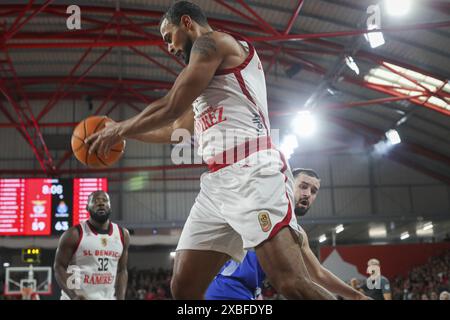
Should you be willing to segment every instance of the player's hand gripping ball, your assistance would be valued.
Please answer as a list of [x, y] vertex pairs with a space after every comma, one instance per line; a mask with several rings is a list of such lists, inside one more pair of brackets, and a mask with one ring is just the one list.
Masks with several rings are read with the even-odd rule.
[[115, 122], [111, 119], [105, 116], [92, 116], [80, 122], [75, 128], [72, 135], [71, 142], [72, 149], [75, 156], [80, 162], [89, 167], [97, 168], [108, 167], [112, 165], [118, 161], [124, 153], [125, 145], [125, 140], [121, 139], [110, 147], [104, 152], [100, 153], [97, 151], [89, 153], [90, 144], [84, 142], [85, 140], [94, 134], [98, 133], [104, 129], [115, 125]]

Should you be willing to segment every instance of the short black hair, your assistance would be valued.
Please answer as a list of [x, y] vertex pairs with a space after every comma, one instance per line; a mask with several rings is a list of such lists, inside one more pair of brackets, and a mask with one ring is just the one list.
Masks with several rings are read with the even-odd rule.
[[316, 171], [312, 170], [314, 169], [298, 168], [296, 168], [292, 170], [292, 172], [295, 179], [301, 173], [308, 175], [308, 176], [316, 178], [320, 180], [320, 178]]
[[171, 23], [175, 25], [179, 25], [181, 21], [181, 17], [184, 15], [188, 15], [193, 20], [202, 26], [207, 26], [208, 24], [207, 18], [202, 9], [197, 5], [188, 1], [178, 1], [173, 4], [170, 7], [167, 11], [162, 17], [160, 21], [159, 28], [162, 24], [165, 19], [167, 19]]
[[107, 195], [109, 199], [109, 195], [106, 191], [100, 190], [96, 190], [98, 191], [93, 191], [93, 192], [89, 194], [88, 199], [88, 204], [94, 196], [98, 194], [103, 193]]

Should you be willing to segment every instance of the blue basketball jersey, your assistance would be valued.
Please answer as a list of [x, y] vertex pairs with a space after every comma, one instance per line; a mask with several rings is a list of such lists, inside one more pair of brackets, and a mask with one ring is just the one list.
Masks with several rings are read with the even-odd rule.
[[206, 300], [254, 300], [257, 296], [261, 294], [263, 280], [265, 279], [265, 275], [257, 259], [256, 253], [253, 251], [248, 251], [242, 263], [239, 263], [233, 260], [228, 260], [214, 279], [207, 290], [205, 297]]

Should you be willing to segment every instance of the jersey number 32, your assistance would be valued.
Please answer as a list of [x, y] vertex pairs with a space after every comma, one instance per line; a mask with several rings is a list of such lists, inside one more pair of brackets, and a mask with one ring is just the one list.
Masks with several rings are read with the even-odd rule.
[[98, 258], [98, 261], [100, 265], [98, 269], [98, 271], [108, 271], [108, 267], [109, 259], [107, 258]]

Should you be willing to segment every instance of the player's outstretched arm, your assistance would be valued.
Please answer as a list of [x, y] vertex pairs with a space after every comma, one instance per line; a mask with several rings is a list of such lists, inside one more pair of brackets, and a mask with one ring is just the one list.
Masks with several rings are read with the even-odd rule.
[[348, 285], [340, 279], [327, 269], [321, 265], [319, 261], [310, 248], [308, 238], [304, 230], [301, 234], [302, 240], [302, 244], [301, 249], [303, 257], [309, 273], [311, 277], [314, 281], [328, 290], [347, 299], [355, 300], [368, 299], [365, 295]]
[[54, 264], [55, 277], [57, 282], [62, 290], [68, 295], [70, 299], [75, 300], [85, 299], [86, 298], [79, 294], [73, 289], [68, 287], [68, 278], [74, 275], [67, 273], [67, 269], [78, 244], [79, 239], [80, 235], [77, 228], [73, 227], [68, 230], [64, 232], [59, 241], [58, 247], [56, 253]]
[[130, 242], [130, 237], [129, 233], [127, 229], [123, 228], [124, 238], [124, 246], [121, 258], [120, 259], [118, 265], [116, 281], [116, 296], [117, 300], [125, 300], [128, 278], [127, 264], [128, 260], [128, 250]]
[[191, 51], [190, 61], [177, 78], [173, 86], [166, 96], [154, 102], [147, 107], [140, 113], [134, 117], [119, 123], [109, 126], [103, 130], [90, 136], [86, 141], [90, 146], [89, 152], [93, 153], [97, 152], [102, 155], [107, 155], [107, 150], [122, 139], [146, 133], [152, 130], [158, 129], [169, 125], [175, 121], [190, 108], [192, 104], [208, 86], [216, 71], [223, 61], [225, 49], [221, 48], [215, 39], [214, 33], [212, 32], [200, 37], [196, 40]]
[[288, 299], [323, 300], [336, 300], [333, 294], [317, 283], [313, 281], [309, 273], [299, 246], [298, 237], [294, 230], [287, 228], [282, 228], [275, 236], [265, 241], [255, 248], [259, 263], [270, 282], [278, 292]]
[[180, 143], [182, 139], [177, 140], [178, 136], [172, 139], [172, 135], [176, 130], [180, 129], [184, 129], [191, 134], [193, 134], [194, 128], [194, 114], [192, 108], [189, 108], [184, 114], [173, 123], [162, 128], [150, 131], [146, 133], [136, 135], [129, 138], [140, 141], [148, 143], [158, 143], [173, 144]]

